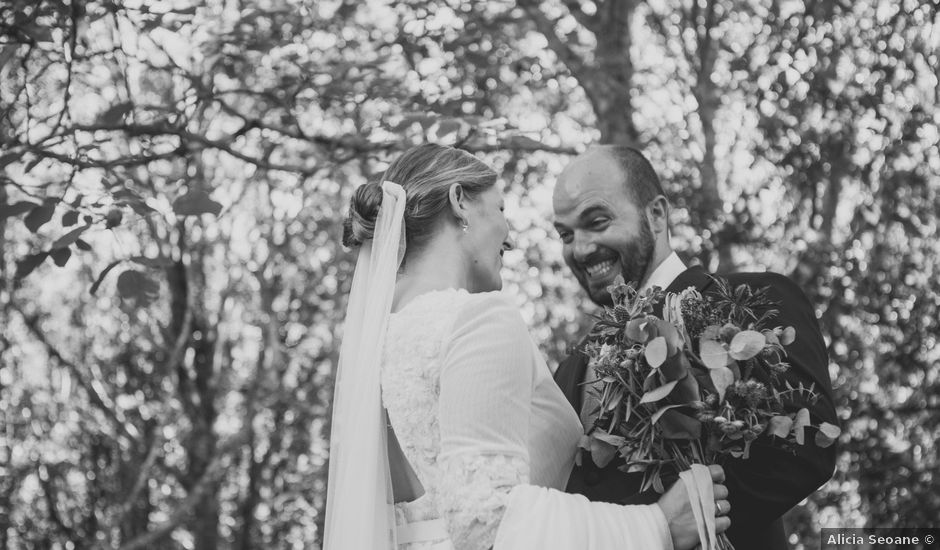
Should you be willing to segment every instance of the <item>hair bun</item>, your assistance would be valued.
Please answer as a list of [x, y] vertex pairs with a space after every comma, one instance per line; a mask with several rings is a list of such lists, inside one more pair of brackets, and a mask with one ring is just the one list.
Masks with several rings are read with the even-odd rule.
[[352, 248], [359, 247], [366, 241], [373, 238], [378, 213], [382, 202], [383, 194], [381, 185], [376, 183], [368, 183], [357, 188], [350, 201], [349, 214], [344, 222], [343, 245]]

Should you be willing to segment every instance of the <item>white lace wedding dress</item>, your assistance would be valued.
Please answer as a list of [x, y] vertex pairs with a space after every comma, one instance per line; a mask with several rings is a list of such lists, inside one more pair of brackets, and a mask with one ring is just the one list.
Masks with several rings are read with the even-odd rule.
[[580, 420], [555, 384], [517, 309], [498, 293], [470, 294], [462, 290], [443, 290], [420, 295], [391, 316], [381, 367], [382, 398], [403, 451], [427, 492], [417, 500], [395, 506], [400, 532], [418, 524], [441, 526], [433, 536], [424, 535], [399, 544], [399, 550], [526, 550], [653, 550], [673, 548], [666, 521], [658, 505], [626, 506], [590, 502], [582, 496], [563, 493], [581, 432]]

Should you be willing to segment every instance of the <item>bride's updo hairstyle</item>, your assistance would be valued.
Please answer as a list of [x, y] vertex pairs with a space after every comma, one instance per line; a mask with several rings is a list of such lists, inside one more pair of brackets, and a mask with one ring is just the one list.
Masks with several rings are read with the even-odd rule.
[[344, 223], [343, 245], [354, 248], [372, 238], [378, 213], [382, 200], [381, 181], [392, 181], [402, 186], [406, 194], [404, 217], [406, 241], [406, 259], [413, 253], [420, 251], [430, 239], [437, 224], [443, 214], [449, 210], [449, 188], [458, 182], [468, 198], [473, 199], [495, 184], [497, 175], [491, 168], [470, 153], [456, 148], [432, 144], [425, 144], [408, 149], [390, 165], [379, 181], [360, 186], [351, 198], [349, 214]]

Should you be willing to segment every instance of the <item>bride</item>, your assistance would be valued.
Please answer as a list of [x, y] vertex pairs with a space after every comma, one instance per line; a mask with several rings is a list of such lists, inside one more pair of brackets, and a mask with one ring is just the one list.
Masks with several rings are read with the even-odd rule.
[[705, 472], [708, 505], [695, 509], [683, 482], [675, 483], [655, 504], [623, 506], [588, 501], [585, 496], [563, 493], [582, 431], [580, 420], [555, 383], [518, 310], [500, 294], [502, 255], [511, 245], [495, 172], [470, 153], [429, 143], [406, 151], [385, 172], [382, 184], [367, 184], [356, 190], [345, 227], [344, 245], [361, 248], [350, 295], [334, 400], [324, 548], [328, 550], [542, 550], [629, 550], [688, 549], [697, 545], [703, 520], [720, 532], [729, 527], [727, 494], [720, 466]]

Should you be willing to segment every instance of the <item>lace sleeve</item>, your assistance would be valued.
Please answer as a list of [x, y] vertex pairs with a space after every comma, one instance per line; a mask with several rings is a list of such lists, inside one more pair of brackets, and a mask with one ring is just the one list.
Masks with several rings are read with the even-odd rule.
[[505, 455], [482, 455], [465, 453], [445, 458], [441, 464], [441, 488], [440, 505], [452, 540], [457, 550], [486, 550], [493, 546], [497, 531], [509, 500], [509, 494], [514, 487], [528, 482], [528, 464], [523, 458]]
[[441, 507], [448, 530], [457, 550], [485, 550], [492, 546], [512, 488], [529, 482], [528, 433], [530, 422], [534, 369], [530, 336], [518, 311], [496, 295], [475, 298], [459, 312], [444, 359], [440, 380], [441, 478]]

